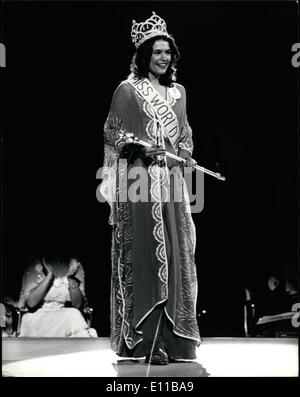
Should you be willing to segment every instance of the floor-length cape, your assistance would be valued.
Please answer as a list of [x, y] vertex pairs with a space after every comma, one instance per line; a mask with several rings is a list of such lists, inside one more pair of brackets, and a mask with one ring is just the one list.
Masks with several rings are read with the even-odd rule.
[[[171, 323], [174, 335], [200, 343], [200, 339], [196, 316], [197, 280], [194, 258], [195, 248], [195, 230], [190, 211], [190, 206], [186, 187], [180, 167], [167, 167], [155, 160], [144, 158], [138, 145], [125, 145], [118, 134], [128, 132], [145, 141], [155, 144], [157, 134], [166, 134], [157, 121], [155, 110], [137, 91], [128, 80], [122, 82], [115, 91], [104, 129], [105, 154], [104, 161], [103, 181], [100, 189], [111, 205], [110, 223], [113, 229], [112, 234], [111, 325], [111, 341], [113, 350], [120, 354], [125, 348], [134, 349], [142, 340], [142, 322], [158, 304], [165, 303], [165, 313]], [[167, 104], [176, 115], [178, 128], [177, 135], [171, 144], [165, 135], [166, 149], [177, 153], [182, 148], [193, 154], [192, 131], [187, 121], [186, 108], [186, 95], [184, 87], [177, 83], [167, 89]], [[157, 96], [163, 103], [164, 99], [157, 92]]]

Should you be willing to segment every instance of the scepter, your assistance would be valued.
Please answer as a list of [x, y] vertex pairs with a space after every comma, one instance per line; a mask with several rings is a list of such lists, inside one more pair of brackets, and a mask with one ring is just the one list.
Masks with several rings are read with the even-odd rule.
[[[124, 134], [120, 134], [120, 138], [121, 137], [128, 143], [132, 143], [140, 145], [145, 147], [152, 148], [154, 147], [151, 144], [136, 137], [131, 133], [126, 133]], [[208, 169], [201, 166], [197, 165], [195, 160], [192, 160], [196, 163], [192, 167], [202, 172], [212, 176], [220, 180], [224, 181], [227, 179], [219, 173], [214, 172]], [[186, 160], [182, 158], [181, 157], [167, 151], [166, 151], [164, 155], [168, 157], [176, 160], [180, 162], [181, 163], [186, 163]]]

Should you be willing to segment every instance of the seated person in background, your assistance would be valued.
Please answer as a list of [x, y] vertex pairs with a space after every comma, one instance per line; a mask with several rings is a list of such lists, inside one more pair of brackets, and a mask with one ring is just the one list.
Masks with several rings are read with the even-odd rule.
[[15, 337], [16, 335], [16, 326], [13, 325], [18, 323], [17, 322], [17, 314], [16, 310], [18, 307], [18, 300], [16, 300], [11, 296], [6, 296], [4, 299], [4, 303], [0, 303], [0, 308], [1, 308], [0, 312], [1, 318], [1, 331], [2, 337]]
[[20, 331], [19, 337], [97, 337], [97, 333], [94, 329], [89, 327], [81, 311], [86, 305], [84, 275], [84, 271], [81, 264], [77, 259], [71, 258], [43, 258], [42, 261], [35, 259], [23, 275], [22, 286], [19, 302], [19, 309], [29, 311], [22, 316]]

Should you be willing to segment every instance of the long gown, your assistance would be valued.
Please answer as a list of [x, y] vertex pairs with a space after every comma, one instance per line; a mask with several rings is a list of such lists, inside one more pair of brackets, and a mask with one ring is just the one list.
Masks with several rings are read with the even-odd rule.
[[[145, 141], [155, 143], [158, 132], [164, 135], [163, 129], [157, 125], [157, 119], [151, 106], [126, 79], [118, 87], [114, 93], [109, 113], [104, 128], [104, 137], [105, 149], [102, 191], [111, 207], [109, 222], [112, 226], [112, 245], [111, 249], [112, 265], [111, 294], [111, 347], [118, 355], [137, 356], [144, 355], [143, 342], [143, 323], [154, 310], [162, 304], [168, 324], [168, 349], [175, 358], [195, 358], [195, 346], [201, 344], [196, 315], [197, 283], [196, 265], [194, 259], [196, 238], [187, 191], [181, 169], [175, 166], [166, 167], [161, 162], [144, 157], [138, 145], [127, 145], [120, 139], [119, 134], [128, 132]], [[192, 132], [187, 120], [186, 109], [186, 95], [184, 87], [179, 84], [167, 88], [167, 102], [177, 116], [178, 136], [174, 146], [164, 134], [165, 149], [178, 153], [181, 148], [192, 154], [193, 149]], [[135, 186], [138, 182], [144, 183], [140, 189]], [[178, 192], [181, 200], [173, 200]], [[131, 191], [131, 198], [126, 200], [126, 195]], [[138, 172], [140, 181], [133, 178]]]

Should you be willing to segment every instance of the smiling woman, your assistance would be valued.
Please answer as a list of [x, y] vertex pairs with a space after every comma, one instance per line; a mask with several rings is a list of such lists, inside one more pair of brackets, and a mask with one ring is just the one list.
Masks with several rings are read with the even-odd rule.
[[[174, 39], [171, 35], [160, 34], [163, 32], [158, 32], [157, 36], [152, 36], [138, 46], [136, 52], [133, 57], [131, 65], [131, 72], [136, 76], [142, 78], [150, 78], [152, 81], [155, 77], [159, 77], [159, 84], [170, 87], [176, 80], [176, 63], [179, 58], [180, 54]], [[150, 71], [151, 76], [148, 75]]]
[[156, 40], [153, 45], [153, 49], [151, 59], [150, 58], [149, 70], [150, 74], [151, 74], [157, 77], [166, 73], [167, 68], [171, 60], [171, 51], [170, 46], [168, 42], [161, 39], [162, 40]]
[[[166, 150], [185, 159], [191, 156], [193, 149], [192, 132], [187, 120], [186, 109], [186, 95], [184, 87], [176, 82], [176, 64], [179, 54], [175, 41], [167, 31], [165, 21], [153, 12], [152, 17], [141, 23], [133, 22], [131, 34], [136, 51], [131, 64], [131, 75], [120, 84], [114, 93], [110, 110], [104, 128], [105, 151], [103, 180], [101, 192], [111, 206], [112, 244], [111, 336], [112, 348], [121, 356], [146, 357], [146, 362], [159, 365], [183, 359], [196, 359], [195, 349], [200, 343], [200, 339], [196, 316], [197, 281], [194, 257], [195, 249], [195, 230], [182, 169], [178, 165], [177, 161], [165, 156]], [[148, 200], [121, 200], [136, 182], [129, 178], [130, 172], [142, 168], [144, 172], [138, 172], [142, 177]], [[149, 143], [149, 147], [141, 147], [128, 137], [132, 135]], [[176, 200], [179, 191], [181, 200]]]
[[170, 63], [171, 59], [171, 51], [170, 46], [168, 42], [162, 39], [160, 40], [156, 40], [153, 45], [152, 55], [150, 60], [149, 67], [149, 78], [155, 88], [161, 95], [165, 99], [167, 99], [167, 87], [159, 84], [159, 77], [165, 74]]

